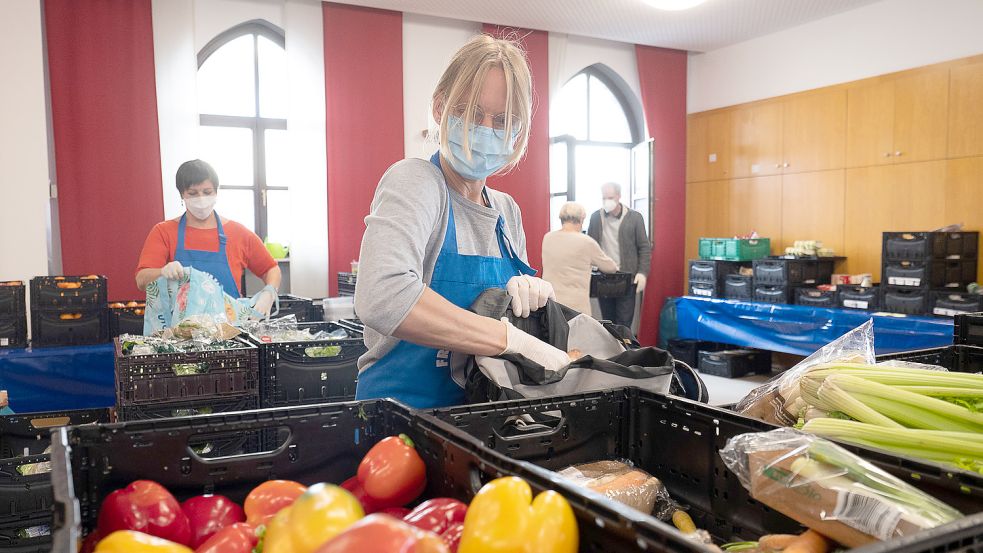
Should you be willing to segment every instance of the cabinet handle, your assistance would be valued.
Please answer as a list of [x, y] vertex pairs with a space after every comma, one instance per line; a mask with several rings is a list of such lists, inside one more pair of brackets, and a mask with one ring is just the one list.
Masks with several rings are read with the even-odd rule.
[[884, 157], [890, 157], [892, 156], [891, 152], [885, 152]]
[[785, 162], [783, 166], [786, 168], [787, 168], [791, 165], [787, 162]]
[[901, 151], [896, 151], [895, 150], [894, 155], [899, 157], [903, 155], [903, 152]]
[[775, 164], [775, 168], [780, 168], [783, 166], [779, 163], [777, 164]]

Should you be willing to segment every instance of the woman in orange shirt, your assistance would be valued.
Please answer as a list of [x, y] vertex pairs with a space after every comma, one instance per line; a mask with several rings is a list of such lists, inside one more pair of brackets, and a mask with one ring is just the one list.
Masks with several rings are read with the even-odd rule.
[[137, 286], [142, 290], [151, 282], [162, 276], [169, 279], [183, 279], [187, 266], [206, 271], [216, 278], [227, 294], [236, 298], [240, 296], [239, 283], [246, 267], [266, 284], [254, 307], [260, 312], [268, 315], [276, 298], [281, 279], [281, 271], [261, 240], [257, 235], [239, 223], [220, 217], [214, 210], [219, 182], [217, 174], [209, 164], [201, 160], [191, 160], [182, 164], [176, 174], [176, 185], [187, 211], [181, 217], [156, 224], [147, 237], [139, 259], [136, 275]]

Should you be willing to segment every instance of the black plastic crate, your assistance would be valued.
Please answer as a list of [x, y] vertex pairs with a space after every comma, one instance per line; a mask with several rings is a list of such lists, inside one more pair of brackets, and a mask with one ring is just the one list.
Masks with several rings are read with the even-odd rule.
[[957, 315], [954, 319], [954, 344], [965, 344], [983, 346], [983, 313]]
[[51, 429], [62, 426], [109, 422], [109, 409], [86, 409], [79, 410], [52, 411], [29, 413], [22, 413], [0, 416], [0, 458], [7, 458], [43, 454], [45, 449], [50, 443], [49, 437]]
[[116, 337], [122, 334], [143, 335], [144, 325], [145, 301], [141, 300], [132, 300], [123, 302], [114, 302], [109, 304], [110, 312], [110, 333], [112, 337]]
[[907, 361], [942, 366], [950, 371], [957, 372], [974, 373], [983, 372], [983, 347], [978, 346], [957, 344], [956, 345], [887, 354], [877, 356], [877, 361], [896, 360]]
[[293, 315], [296, 317], [298, 322], [312, 322], [321, 320], [323, 317], [323, 310], [321, 311], [322, 315], [318, 317], [318, 312], [312, 299], [282, 293], [279, 297], [279, 311], [276, 317], [283, 317]]
[[978, 254], [979, 232], [975, 231], [968, 232], [883, 232], [882, 257], [886, 261], [941, 259], [976, 259]]
[[695, 282], [708, 283], [720, 285], [728, 275], [738, 274], [741, 268], [751, 268], [751, 262], [739, 262], [716, 260], [691, 260], [689, 263], [689, 282]]
[[231, 349], [180, 353], [166, 353], [146, 355], [122, 355], [122, 341], [116, 338], [115, 369], [117, 392], [117, 406], [154, 405], [163, 402], [186, 401], [197, 401], [254, 394], [258, 396], [260, 371], [257, 347], [241, 337], [234, 340], [243, 347]]
[[732, 349], [720, 351], [704, 351], [699, 353], [698, 369], [701, 373], [728, 378], [739, 378], [751, 374], [771, 374], [771, 352], [759, 350], [741, 349]]
[[793, 288], [786, 286], [781, 286], [759, 285], [755, 281], [753, 301], [758, 302], [778, 304], [791, 304]]
[[176, 401], [143, 405], [121, 405], [116, 407], [116, 421], [131, 421], [154, 420], [177, 417], [197, 416], [257, 409], [259, 405], [259, 395], [254, 393], [235, 397], [182, 401]]
[[925, 261], [909, 261], [885, 262], [882, 271], [882, 284], [926, 289], [933, 288], [949, 288], [964, 289], [969, 284], [976, 281], [977, 271], [977, 265], [975, 260], [940, 260], [934, 259]]
[[731, 274], [724, 277], [723, 286], [723, 297], [726, 299], [749, 301], [753, 299], [753, 280], [751, 275]]
[[689, 285], [689, 295], [692, 296], [710, 298], [715, 298], [719, 296], [719, 292], [717, 284], [713, 283], [697, 283], [691, 282]]
[[22, 281], [4, 281], [0, 283], [0, 317], [14, 315], [19, 315], [23, 316], [26, 312], [25, 287]]
[[9, 315], [0, 315], [0, 348], [22, 348], [27, 346], [27, 330], [26, 313]]
[[771, 257], [753, 260], [754, 285], [790, 286], [812, 284], [829, 284], [831, 280], [834, 269], [835, 260], [831, 258], [780, 258]]
[[[0, 551], [7, 553], [49, 553], [52, 549], [52, 537], [51, 533], [52, 516], [48, 514], [40, 517], [29, 518], [8, 522], [0, 522]], [[34, 531], [45, 531], [42, 535], [33, 535]], [[33, 534], [28, 535], [28, 531]]]
[[[463, 443], [477, 440], [496, 452], [556, 471], [573, 464], [609, 459], [627, 459], [661, 480], [676, 501], [687, 505], [697, 527], [707, 529], [718, 543], [758, 539], [763, 534], [801, 532], [799, 524], [752, 498], [721, 460], [718, 453], [730, 437], [743, 433], [769, 431], [775, 426], [718, 408], [679, 398], [629, 388], [533, 400], [518, 400], [431, 410], [423, 417], [438, 419]], [[899, 457], [885, 452], [843, 444], [843, 448], [858, 454], [883, 469], [970, 515], [983, 510], [983, 479], [981, 475]], [[983, 514], [974, 514], [954, 523], [897, 540], [871, 544], [862, 549], [866, 553], [896, 551], [909, 553], [974, 552], [983, 538]], [[530, 416], [540, 424], [528, 425]]]
[[960, 314], [974, 313], [983, 311], [983, 295], [954, 291], [933, 291], [931, 295], [931, 313], [938, 316], [953, 317]]
[[595, 271], [591, 273], [590, 286], [590, 297], [603, 298], [617, 298], [633, 295], [635, 290], [633, 281], [634, 275], [631, 273], [620, 272], [612, 273], [603, 273]]
[[706, 351], [719, 351], [732, 347], [730, 345], [714, 342], [686, 339], [673, 339], [668, 341], [667, 350], [673, 358], [684, 362], [692, 368], [696, 369], [698, 364], [700, 353]]
[[52, 519], [51, 511], [53, 499], [49, 473], [45, 472], [37, 474], [21, 474], [23, 469], [45, 470], [42, 464], [50, 462], [50, 456], [46, 454], [23, 456], [0, 459], [0, 527], [25, 520], [47, 519], [49, 525]]
[[[104, 425], [97, 428], [65, 428], [53, 436], [53, 478], [57, 512], [53, 551], [74, 553], [79, 537], [95, 528], [100, 502], [113, 491], [149, 474], [181, 500], [203, 493], [217, 493], [241, 503], [251, 489], [267, 479], [290, 479], [309, 485], [318, 482], [339, 483], [354, 475], [364, 454], [382, 438], [401, 433], [410, 436], [427, 467], [427, 486], [422, 497], [449, 497], [468, 502], [485, 482], [501, 476], [518, 476], [529, 482], [534, 494], [551, 488], [567, 498], [578, 520], [581, 551], [614, 553], [639, 551], [705, 551], [666, 526], [648, 527], [639, 512], [598, 496], [586, 499], [577, 487], [547, 471], [485, 450], [480, 443], [452, 440], [432, 422], [421, 419], [405, 407], [388, 399], [359, 402], [289, 407], [223, 415]], [[190, 441], [269, 430], [277, 431], [279, 449], [253, 455], [207, 460], [187, 451]]]
[[357, 273], [350, 273], [340, 272], [337, 274], [338, 286], [338, 296], [354, 296], [357, 280]]
[[104, 307], [107, 303], [107, 282], [105, 277], [94, 275], [87, 276], [41, 276], [31, 279], [31, 310], [64, 309], [94, 309]]
[[91, 310], [68, 310], [64, 311], [44, 310], [31, 310], [31, 345], [40, 347], [57, 346], [84, 345], [110, 342], [109, 309], [104, 306]]
[[826, 308], [835, 308], [837, 305], [837, 296], [835, 290], [823, 290], [816, 288], [798, 288], [795, 292], [795, 304], [799, 305]]
[[878, 287], [867, 287], [844, 285], [837, 286], [837, 303], [839, 307], [848, 309], [875, 310], [879, 308], [880, 304], [880, 295]]
[[[260, 338], [250, 335], [250, 340], [258, 346], [261, 371], [260, 393], [262, 407], [275, 407], [330, 402], [349, 401], [354, 399], [358, 371], [357, 359], [367, 351], [360, 331], [355, 326], [337, 322], [322, 322], [298, 324], [300, 330], [309, 329], [313, 332], [324, 331], [329, 332], [344, 329], [348, 335], [347, 339], [272, 343], [263, 342]], [[307, 355], [307, 348], [339, 345], [341, 349], [338, 355], [330, 357], [314, 357]]]
[[913, 315], [924, 315], [930, 313], [930, 306], [931, 294], [929, 290], [914, 288], [907, 288], [891, 286], [881, 286], [880, 309], [887, 312]]

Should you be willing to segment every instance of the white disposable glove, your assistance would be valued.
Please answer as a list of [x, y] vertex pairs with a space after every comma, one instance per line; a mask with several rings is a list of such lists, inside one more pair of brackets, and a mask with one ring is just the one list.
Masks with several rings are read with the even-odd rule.
[[647, 281], [647, 279], [645, 275], [639, 273], [634, 276], [634, 283], [636, 287], [636, 293], [644, 291]]
[[552, 371], [557, 371], [569, 365], [570, 359], [567, 353], [519, 329], [510, 323], [506, 319], [502, 319], [507, 327], [507, 347], [500, 355], [511, 354], [520, 354], [531, 361], [535, 362]]
[[182, 279], [185, 275], [185, 268], [177, 261], [172, 261], [161, 268], [161, 275], [170, 280], [177, 280]]
[[268, 289], [264, 289], [258, 294], [254, 308], [266, 317], [270, 316], [272, 307], [276, 299], [275, 293]]
[[531, 311], [535, 311], [546, 305], [548, 299], [555, 299], [555, 293], [551, 284], [542, 279], [525, 275], [510, 278], [505, 288], [512, 298], [511, 307], [514, 314], [523, 318], [528, 317]]

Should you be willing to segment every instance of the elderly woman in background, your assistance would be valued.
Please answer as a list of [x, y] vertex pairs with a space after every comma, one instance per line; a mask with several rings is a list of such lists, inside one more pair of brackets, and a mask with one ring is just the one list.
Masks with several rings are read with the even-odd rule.
[[583, 224], [587, 213], [582, 205], [569, 201], [561, 207], [559, 217], [563, 228], [544, 235], [542, 246], [543, 279], [552, 283], [558, 302], [586, 314], [591, 313], [589, 294], [591, 269], [594, 265], [603, 273], [615, 273], [619, 267], [601, 248], [595, 240], [583, 233]]

